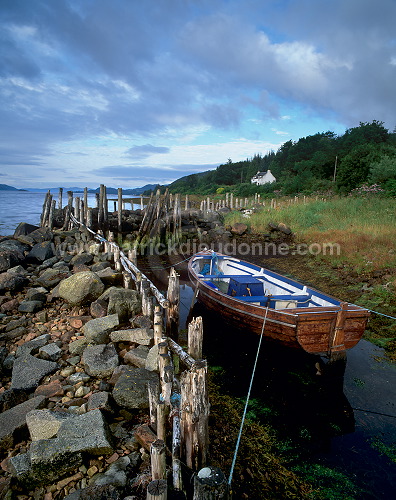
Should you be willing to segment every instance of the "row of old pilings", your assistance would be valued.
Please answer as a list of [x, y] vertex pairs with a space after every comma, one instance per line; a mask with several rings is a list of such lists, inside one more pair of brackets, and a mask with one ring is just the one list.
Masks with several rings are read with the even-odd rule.
[[170, 271], [166, 298], [145, 275], [138, 270], [136, 259], [136, 253], [132, 250], [125, 256], [115, 242], [103, 239], [101, 243], [105, 252], [112, 254], [115, 270], [124, 273], [124, 287], [130, 288], [133, 283], [142, 300], [142, 314], [150, 319], [153, 325], [154, 343], [158, 351], [158, 364], [159, 384], [148, 384], [149, 422], [138, 427], [134, 433], [136, 439], [150, 454], [152, 480], [147, 487], [147, 500], [167, 500], [170, 483], [173, 496], [177, 492], [180, 498], [192, 498], [196, 500], [223, 499], [229, 498], [228, 485], [225, 477], [221, 470], [208, 464], [210, 406], [208, 388], [208, 367], [202, 351], [203, 325], [201, 317], [195, 318], [189, 324], [186, 350], [177, 343], [179, 328], [180, 291], [179, 276], [173, 267]]

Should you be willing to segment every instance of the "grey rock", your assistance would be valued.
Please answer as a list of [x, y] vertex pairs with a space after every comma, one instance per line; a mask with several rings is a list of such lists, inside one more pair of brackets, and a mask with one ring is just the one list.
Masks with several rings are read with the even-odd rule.
[[6, 291], [14, 292], [20, 290], [27, 282], [26, 277], [7, 272], [5, 272], [0, 274], [0, 293]]
[[8, 389], [0, 394], [0, 413], [4, 412], [26, 401], [29, 395], [26, 391], [18, 390]]
[[31, 410], [43, 407], [47, 399], [43, 396], [37, 396], [7, 410], [0, 414], [0, 450], [5, 450], [10, 448], [13, 446], [15, 438], [18, 434], [21, 438], [23, 436], [22, 432], [25, 427], [26, 429], [26, 416]]
[[20, 303], [18, 310], [19, 312], [32, 313], [36, 312], [42, 309], [44, 305], [42, 301], [34, 300], [25, 300]]
[[35, 301], [40, 301], [44, 303], [47, 301], [47, 294], [45, 288], [41, 287], [39, 288], [31, 288], [27, 290], [25, 298], [26, 300]]
[[62, 356], [63, 352], [61, 348], [55, 343], [51, 343], [39, 348], [39, 357], [42, 359], [52, 361], [57, 361]]
[[149, 382], [158, 383], [158, 376], [156, 373], [147, 371], [143, 368], [137, 368], [131, 367], [123, 373], [122, 373], [115, 385], [112, 394], [114, 399], [118, 405], [132, 409], [143, 409], [148, 408], [147, 386]]
[[121, 272], [116, 271], [109, 267], [106, 268], [102, 270], [96, 272], [100, 278], [106, 286], [115, 285], [122, 285], [123, 283], [123, 276]]
[[29, 236], [33, 238], [36, 243], [40, 243], [46, 241], [52, 241], [53, 237], [53, 235], [52, 231], [45, 227], [41, 227], [29, 233]]
[[148, 328], [148, 329], [152, 328], [153, 324], [152, 320], [147, 316], [139, 315], [130, 319], [130, 321], [132, 328]]
[[37, 271], [40, 272], [48, 268], [53, 266], [58, 262], [59, 258], [58, 259], [57, 255], [46, 260], [40, 265], [37, 267]]
[[43, 242], [35, 244], [27, 256], [27, 260], [31, 262], [43, 262], [48, 259], [52, 258], [54, 255], [54, 245], [49, 241], [43, 241]]
[[103, 293], [104, 285], [96, 273], [89, 271], [82, 271], [84, 272], [77, 273], [61, 282], [59, 288], [59, 296], [72, 305], [81, 305], [86, 304], [95, 300]]
[[147, 356], [148, 356], [148, 352], [149, 350], [147, 346], [138, 346], [137, 348], [133, 349], [130, 350], [124, 357], [124, 362], [131, 364], [138, 367], [145, 368]]
[[119, 361], [117, 352], [112, 344], [102, 344], [98, 345], [88, 346], [84, 351], [82, 359], [86, 370], [89, 375], [97, 377], [106, 377], [111, 375], [116, 367], [119, 365]]
[[73, 266], [86, 265], [90, 265], [93, 261], [93, 257], [94, 256], [89, 253], [84, 253], [73, 256], [70, 262], [71, 265]]
[[21, 337], [26, 334], [27, 334], [27, 330], [25, 327], [21, 326], [13, 329], [9, 331], [6, 331], [0, 334], [0, 340], [11, 340], [16, 338]]
[[148, 346], [152, 343], [154, 338], [154, 334], [153, 330], [145, 328], [138, 328], [134, 329], [119, 330], [115, 331], [110, 334], [110, 338], [112, 342], [131, 342], [140, 344]]
[[80, 362], [81, 358], [80, 356], [74, 356], [67, 359], [67, 363], [73, 366], [77, 365]]
[[27, 273], [27, 271], [20, 265], [18, 265], [14, 267], [8, 269], [8, 272], [13, 274], [25, 276]]
[[110, 394], [105, 391], [99, 391], [101, 392], [96, 392], [91, 395], [88, 400], [87, 410], [90, 411], [95, 409], [99, 409], [103, 411], [112, 411], [110, 399]]
[[102, 413], [99, 409], [95, 409], [72, 419], [65, 420], [62, 424], [58, 432], [58, 437], [62, 440], [70, 443], [69, 448], [73, 448], [75, 452], [83, 452], [90, 453], [94, 455], [110, 454], [113, 450], [110, 431], [106, 421]]
[[25, 260], [24, 251], [24, 246], [19, 242], [15, 240], [6, 240], [0, 243], [0, 272], [6, 271], [24, 261]]
[[38, 352], [38, 349], [43, 346], [47, 344], [51, 337], [49, 334], [44, 334], [28, 342], [26, 342], [17, 348], [16, 355], [17, 357]]
[[105, 486], [91, 485], [83, 489], [75, 491], [66, 497], [64, 497], [64, 500], [120, 500], [125, 497], [120, 493], [115, 486], [106, 484]]
[[111, 267], [111, 264], [108, 262], [100, 262], [93, 265], [92, 265], [91, 269], [93, 272], [97, 272], [107, 268]]
[[12, 370], [15, 359], [15, 354], [11, 354], [11, 352], [5, 359], [3, 363], [3, 369], [6, 370]]
[[109, 340], [109, 334], [113, 329], [119, 325], [119, 319], [117, 314], [113, 314], [100, 318], [96, 318], [89, 321], [82, 327], [82, 331], [84, 335], [88, 342], [96, 344], [107, 343]]
[[10, 457], [9, 462], [10, 471], [13, 476], [17, 479], [19, 483], [24, 484], [32, 484], [32, 479], [31, 475], [32, 473], [31, 468], [30, 453], [22, 453], [15, 456]]
[[88, 340], [85, 338], [81, 338], [69, 343], [69, 350], [70, 354], [75, 355], [82, 355], [83, 351], [84, 351], [88, 344]]
[[108, 296], [109, 300], [108, 309], [108, 315], [112, 314], [117, 313], [120, 319], [120, 323], [127, 322], [131, 317], [136, 315], [141, 312], [141, 300], [139, 294], [134, 290], [118, 288], [113, 288], [110, 289]]
[[[83, 463], [82, 454], [75, 450], [74, 444], [58, 438], [32, 441], [29, 451], [31, 470], [30, 469], [29, 480], [34, 484], [49, 484], [56, 481], [71, 472]], [[23, 482], [26, 484], [26, 480]]]
[[36, 441], [44, 439], [49, 439], [56, 436], [62, 424], [66, 419], [75, 418], [74, 416], [64, 411], [55, 411], [48, 409], [41, 410], [33, 410], [26, 414], [26, 422], [32, 441]]
[[113, 463], [108, 468], [104, 473], [100, 474], [96, 474], [92, 479], [92, 483], [98, 486], [111, 485], [118, 487], [122, 487], [126, 486], [127, 480], [127, 475], [125, 471], [130, 464], [130, 460], [128, 456], [123, 456]]
[[36, 281], [41, 285], [49, 289], [54, 287], [64, 280], [70, 277], [70, 272], [68, 266], [63, 266], [65, 267], [49, 268], [43, 271], [39, 276]]
[[51, 373], [59, 368], [56, 362], [39, 359], [29, 354], [24, 354], [24, 355], [17, 357], [13, 366], [12, 372], [11, 389], [17, 389], [30, 390], [36, 388], [43, 377]]
[[19, 223], [16, 229], [15, 229], [13, 237], [16, 238], [19, 236], [31, 234], [34, 231], [39, 229], [39, 227], [25, 222], [20, 222], [22, 223]]

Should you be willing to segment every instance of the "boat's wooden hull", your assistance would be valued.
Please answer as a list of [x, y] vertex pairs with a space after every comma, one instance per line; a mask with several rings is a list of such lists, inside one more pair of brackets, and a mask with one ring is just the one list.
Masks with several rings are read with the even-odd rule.
[[290, 347], [301, 348], [309, 353], [324, 354], [330, 354], [352, 348], [359, 342], [365, 330], [370, 314], [367, 310], [354, 305], [344, 303], [343, 308], [337, 307], [310, 307], [294, 309], [275, 310], [236, 299], [209, 286], [197, 276], [189, 262], [189, 277], [196, 291], [198, 300], [208, 309], [214, 312], [231, 326], [244, 331], [249, 331], [261, 335], [265, 316], [264, 336]]

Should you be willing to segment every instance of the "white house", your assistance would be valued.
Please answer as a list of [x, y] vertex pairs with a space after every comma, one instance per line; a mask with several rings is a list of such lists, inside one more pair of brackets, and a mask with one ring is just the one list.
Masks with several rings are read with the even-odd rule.
[[251, 183], [254, 183], [258, 185], [262, 185], [267, 183], [271, 183], [276, 181], [276, 179], [269, 169], [268, 171], [263, 172], [259, 172], [251, 178]]

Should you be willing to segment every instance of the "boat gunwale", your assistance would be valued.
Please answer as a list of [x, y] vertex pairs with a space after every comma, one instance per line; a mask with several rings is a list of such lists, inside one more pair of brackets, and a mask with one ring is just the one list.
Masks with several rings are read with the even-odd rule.
[[[213, 298], [211, 294], [217, 295], [233, 302], [248, 305], [249, 308], [258, 308], [265, 311], [268, 307], [257, 304], [250, 303], [232, 296], [228, 295], [224, 292], [214, 289], [205, 282], [195, 271], [192, 267], [192, 263], [196, 257], [202, 258], [210, 256], [210, 253], [199, 252], [191, 257], [188, 263], [188, 272], [198, 283], [211, 293], [206, 294], [209, 298]], [[336, 305], [332, 306], [319, 306], [300, 308], [296, 308], [294, 313], [290, 313], [288, 309], [280, 309], [268, 308], [268, 311], [291, 317], [296, 319], [306, 314], [322, 314], [329, 313], [333, 315], [342, 308], [339, 306]], [[360, 316], [369, 317], [371, 313], [366, 308], [347, 302], [346, 312], [353, 313], [348, 317], [356, 317], [354, 313], [358, 313]], [[343, 302], [338, 299], [309, 286], [309, 289], [331, 299], [335, 300], [340, 303]], [[217, 253], [218, 256], [231, 259], [240, 263], [243, 265], [246, 261], [225, 255]], [[269, 272], [281, 280], [283, 276], [273, 271], [260, 267], [261, 269]], [[247, 314], [249, 313], [236, 308], [237, 311]], [[294, 280], [290, 280], [297, 284], [302, 284]], [[258, 315], [252, 315], [256, 317], [261, 317]], [[258, 268], [260, 266], [253, 265]]]

